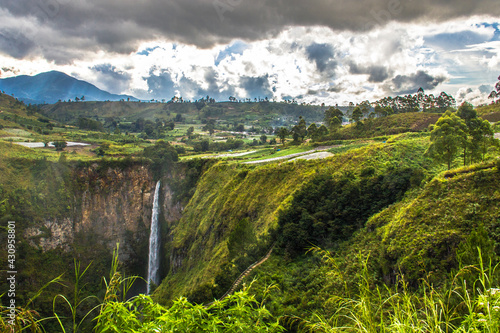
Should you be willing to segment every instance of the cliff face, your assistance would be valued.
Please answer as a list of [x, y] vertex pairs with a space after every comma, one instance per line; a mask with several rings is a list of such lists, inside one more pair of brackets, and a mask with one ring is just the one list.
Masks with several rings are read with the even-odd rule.
[[135, 251], [133, 243], [147, 243], [151, 218], [151, 213], [155, 184], [150, 173], [146, 167], [138, 166], [122, 170], [109, 168], [104, 172], [100, 171], [96, 164], [77, 172], [78, 182], [81, 189], [74, 212], [76, 213], [73, 220], [75, 233], [92, 234], [97, 235], [110, 251], [115, 247], [116, 243], [120, 242], [120, 260], [127, 262]]
[[69, 250], [74, 239], [74, 232], [72, 226], [73, 224], [70, 218], [65, 218], [61, 220], [56, 218], [44, 220], [42, 224], [36, 227], [28, 228], [25, 232], [25, 237], [27, 238], [30, 245], [36, 248], [40, 248], [44, 252], [55, 249], [59, 247], [66, 251]]
[[[70, 251], [77, 247], [85, 251], [96, 243], [106, 248], [108, 253], [112, 253], [116, 243], [120, 243], [119, 259], [128, 267], [135, 267], [132, 271], [136, 274], [141, 274], [142, 267], [147, 263], [149, 232], [151, 221], [153, 199], [156, 181], [148, 167], [143, 165], [133, 165], [125, 168], [111, 167], [106, 168], [94, 162], [92, 165], [71, 170], [72, 183], [76, 189], [73, 194], [73, 198], [67, 203], [70, 208], [66, 217], [51, 217], [27, 229], [24, 234], [30, 245], [45, 251], [61, 248], [65, 251]], [[180, 218], [182, 209], [181, 204], [173, 201], [174, 193], [164, 180], [161, 187], [162, 208], [161, 212], [160, 223], [173, 223]]]

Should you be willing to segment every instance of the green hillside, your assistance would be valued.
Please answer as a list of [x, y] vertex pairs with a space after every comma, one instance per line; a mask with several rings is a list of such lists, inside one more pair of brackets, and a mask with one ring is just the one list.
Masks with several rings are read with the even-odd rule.
[[[454, 325], [469, 325], [462, 321], [468, 311], [459, 296], [464, 294], [463, 283], [465, 278], [471, 284], [481, 276], [478, 266], [480, 261], [476, 247], [480, 248], [486, 270], [490, 259], [497, 263], [500, 244], [498, 234], [500, 211], [496, 203], [499, 198], [500, 169], [498, 163], [489, 163], [450, 173], [441, 173], [422, 187], [411, 190], [402, 201], [394, 204], [372, 216], [364, 227], [334, 247], [328, 247], [330, 253], [309, 253], [288, 262], [276, 254], [248, 279], [254, 278], [262, 297], [270, 285], [275, 287], [268, 297], [267, 306], [274, 313], [302, 319], [290, 325], [316, 323], [318, 331], [324, 332], [319, 327], [328, 327], [325, 332], [332, 332], [343, 324], [353, 329], [364, 320], [380, 320], [384, 313], [388, 319], [399, 314], [393, 306], [405, 307], [404, 297], [414, 305], [407, 310], [415, 312], [415, 327], [423, 327], [431, 316], [427, 307], [431, 302], [434, 308], [455, 313]], [[362, 315], [362, 306], [372, 306], [380, 312], [366, 315], [374, 317], [341, 318], [347, 309], [352, 314]], [[488, 285], [497, 288], [500, 278], [498, 271], [488, 270]], [[454, 287], [454, 294], [447, 300], [445, 293]], [[438, 298], [447, 303], [448, 310], [438, 304]], [[478, 297], [475, 291], [468, 289], [470, 298]], [[445, 327], [445, 316], [442, 312], [441, 323], [441, 327]], [[471, 312], [481, 312], [480, 307], [472, 307]], [[412, 321], [411, 317], [398, 319]], [[378, 327], [383, 323], [371, 322]], [[403, 317], [411, 314], [400, 312]], [[484, 286], [478, 286], [479, 294]], [[364, 305], [357, 302], [370, 302]], [[470, 269], [460, 270], [462, 266]], [[425, 288], [429, 294], [424, 296]]]
[[[29, 131], [40, 129], [46, 130], [49, 120], [38, 113], [38, 108], [33, 106], [27, 106], [22, 102], [11, 96], [1, 93], [0, 94], [0, 131], [3, 128], [13, 128], [18, 129], [25, 128]], [[5, 136], [9, 133], [3, 132], [0, 135]]]
[[[349, 177], [354, 191], [362, 191], [368, 188], [366, 182], [373, 182], [375, 187], [380, 178], [397, 170], [404, 171], [411, 177], [402, 179], [405, 189], [418, 185], [420, 179], [433, 170], [430, 161], [423, 156], [429, 139], [420, 137], [412, 138], [402, 137], [385, 144], [380, 143], [348, 151], [324, 160], [300, 161], [289, 163], [274, 164], [255, 167], [232, 163], [221, 162], [207, 171], [198, 184], [194, 195], [184, 212], [182, 219], [171, 229], [172, 241], [168, 245], [172, 254], [170, 260], [171, 273], [164, 281], [154, 296], [164, 302], [170, 298], [182, 295], [197, 295], [196, 300], [203, 300], [199, 293], [213, 287], [215, 295], [205, 295], [209, 299], [223, 293], [228, 281], [222, 282], [218, 285], [216, 281], [224, 276], [236, 276], [248, 265], [265, 253], [272, 241], [267, 235], [278, 228], [278, 217], [281, 211], [289, 209], [295, 193], [315, 180], [320, 175], [329, 175], [337, 179]], [[244, 246], [241, 244], [237, 246], [232, 243], [233, 232], [244, 229], [246, 224], [250, 224], [248, 234], [239, 241], [248, 243]], [[353, 214], [356, 209], [357, 201], [352, 201], [346, 205], [352, 204]], [[397, 171], [392, 181], [397, 182]], [[376, 210], [384, 207], [374, 205]], [[226, 271], [221, 272], [221, 267], [225, 267]], [[232, 249], [231, 244], [238, 248]]]
[[391, 115], [384, 117], [363, 120], [359, 125], [357, 124], [345, 126], [341, 128], [337, 136], [342, 139], [350, 139], [364, 137], [371, 137], [391, 135], [409, 132], [417, 132], [426, 131], [430, 125], [435, 123], [441, 115], [437, 114], [420, 112], [411, 112]]
[[[35, 310], [46, 319], [45, 331], [71, 331], [72, 309], [60, 304], [51, 308], [57, 294], [76, 295], [73, 257], [85, 264], [93, 262], [82, 282], [80, 294], [98, 296], [78, 309], [74, 317], [84, 321], [81, 331], [115, 332], [131, 326], [136, 333], [174, 327], [186, 331], [218, 331], [238, 327], [246, 331], [331, 332], [480, 332], [500, 329], [500, 293], [500, 272], [495, 265], [500, 262], [499, 145], [490, 134], [499, 132], [498, 124], [476, 121], [471, 108], [462, 110], [470, 125], [484, 125], [484, 132], [475, 132], [454, 114], [408, 113], [364, 119], [320, 136], [299, 135], [299, 116], [303, 116], [302, 124], [323, 120], [323, 107], [270, 102], [240, 103], [200, 103], [76, 102], [44, 106], [42, 111], [19, 102], [10, 96], [0, 95], [0, 217], [3, 224], [15, 219], [18, 232], [20, 306]], [[138, 295], [144, 286], [142, 279], [126, 294], [127, 274], [139, 274], [145, 279], [147, 249], [156, 181], [160, 180], [161, 282], [150, 296], [140, 295], [125, 303], [125, 296]], [[454, 145], [450, 169], [432, 152], [443, 153], [446, 145], [428, 150], [436, 141], [436, 132], [430, 129], [442, 117], [434, 128], [453, 126], [451, 131], [440, 133]], [[14, 143], [22, 141], [48, 141], [56, 139], [92, 143], [84, 148], [27, 148]], [[43, 285], [65, 271], [64, 285], [51, 284], [32, 305], [29, 300]], [[267, 132], [266, 126], [284, 126], [293, 130], [283, 140]], [[476, 109], [482, 118], [495, 121], [496, 105]], [[120, 242], [122, 265], [114, 262], [110, 275], [108, 269], [116, 242]], [[1, 331], [5, 326], [7, 284], [2, 284]], [[0, 239], [8, 241], [7, 227], [0, 228]], [[219, 302], [210, 303], [234, 288], [235, 292]], [[97, 310], [84, 319], [85, 312], [100, 304]], [[19, 309], [20, 319], [33, 313]], [[64, 316], [60, 325], [53, 313]], [[231, 131], [242, 126], [248, 133]], [[7, 262], [5, 251], [0, 257], [3, 264]]]
[[482, 118], [487, 120], [491, 122], [496, 122], [500, 121], [500, 104], [496, 103], [498, 104], [494, 104], [483, 106], [478, 107], [477, 110], [478, 113]]

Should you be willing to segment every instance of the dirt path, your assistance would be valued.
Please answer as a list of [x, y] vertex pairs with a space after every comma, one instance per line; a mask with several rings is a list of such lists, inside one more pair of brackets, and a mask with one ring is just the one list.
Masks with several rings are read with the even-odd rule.
[[[249, 266], [234, 282], [230, 289], [218, 300], [221, 301], [234, 292], [236, 289], [249, 274], [256, 268], [267, 260], [270, 256], [274, 248], [274, 244], [263, 258]], [[213, 304], [216, 301], [209, 303], [204, 307], [206, 308]]]

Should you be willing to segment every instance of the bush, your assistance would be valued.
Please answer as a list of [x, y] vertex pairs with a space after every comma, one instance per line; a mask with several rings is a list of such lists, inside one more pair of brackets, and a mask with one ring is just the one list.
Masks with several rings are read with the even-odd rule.
[[60, 151], [64, 150], [65, 147], [66, 149], [67, 143], [66, 141], [54, 141], [54, 143], [53, 143], [56, 149], [56, 151]]

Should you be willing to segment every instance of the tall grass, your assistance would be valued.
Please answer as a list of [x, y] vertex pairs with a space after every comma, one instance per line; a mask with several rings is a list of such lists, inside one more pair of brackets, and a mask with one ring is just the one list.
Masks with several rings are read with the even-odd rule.
[[[422, 279], [419, 290], [410, 290], [403, 276], [392, 286], [375, 284], [369, 273], [367, 265], [369, 257], [359, 258], [362, 268], [358, 274], [358, 283], [356, 292], [348, 291], [347, 286], [344, 295], [332, 297], [328, 303], [333, 305], [333, 315], [327, 318], [320, 315], [315, 315], [316, 320], [302, 321], [303, 331], [318, 332], [365, 332], [369, 333], [390, 332], [431, 332], [435, 333], [464, 332], [500, 332], [500, 290], [498, 286], [498, 265], [493, 265], [490, 259], [486, 264], [478, 247], [478, 265], [462, 267], [449, 281], [438, 288], [429, 283], [430, 278]], [[318, 248], [313, 248], [334, 271], [339, 269], [334, 258], [328, 252]], [[334, 277], [344, 277], [339, 271]]]
[[[284, 332], [283, 328], [266, 308], [263, 301], [257, 301], [254, 296], [249, 294], [249, 288], [245, 288], [221, 301], [215, 301], [209, 306], [190, 303], [186, 298], [182, 297], [175, 301], [172, 306], [167, 308], [155, 302], [148, 296], [143, 294], [127, 299], [127, 294], [137, 277], [126, 277], [119, 271], [118, 246], [113, 255], [109, 279], [103, 278], [106, 289], [104, 298], [101, 302], [94, 296], [82, 297], [84, 287], [81, 283], [91, 264], [82, 269], [75, 259], [74, 272], [74, 290], [71, 296], [59, 294], [53, 298], [53, 306], [54, 316], [42, 319], [35, 310], [31, 308], [33, 300], [48, 286], [53, 283], [61, 283], [61, 276], [51, 281], [38, 292], [30, 302], [23, 307], [16, 308], [16, 316], [15, 325], [10, 325], [8, 315], [9, 309], [5, 306], [0, 306], [0, 332], [24, 332], [43, 333], [47, 332], [41, 323], [45, 321], [55, 321], [58, 325], [58, 332], [53, 329], [49, 333], [64, 332], [129, 333], [170, 332]], [[88, 308], [88, 302], [98, 301], [96, 306], [87, 311], [82, 308]], [[59, 314], [61, 307], [57, 304], [64, 304], [66, 316]]]
[[[417, 332], [435, 333], [468, 332], [481, 332], [496, 333], [500, 331], [500, 296], [498, 264], [494, 265], [491, 259], [485, 260], [479, 247], [477, 251], [477, 265], [464, 266], [438, 287], [431, 284], [429, 277], [422, 279], [419, 290], [411, 290], [402, 275], [392, 286], [377, 284], [368, 268], [369, 257], [358, 256], [360, 266], [354, 288], [351, 280], [347, 282], [340, 266], [330, 253], [316, 247], [312, 251], [320, 255], [325, 263], [331, 268], [331, 274], [324, 277], [343, 280], [341, 295], [334, 295], [326, 302], [331, 308], [329, 317], [317, 314], [309, 321], [298, 318], [291, 318], [303, 332], [360, 332], [371, 333], [394, 332], [402, 333]], [[49, 284], [61, 282], [61, 275], [42, 288], [24, 308], [16, 308], [16, 322], [14, 326], [8, 324], [6, 315], [8, 310], [6, 306], [1, 306], [0, 329], [4, 332], [46, 332], [42, 325], [44, 321], [54, 320], [59, 324], [60, 332], [92, 331], [97, 333], [148, 332], [284, 332], [279, 320], [266, 309], [265, 300], [259, 302], [246, 288], [208, 306], [193, 304], [183, 297], [176, 300], [171, 307], [165, 307], [153, 301], [149, 296], [141, 294], [130, 299], [126, 296], [136, 277], [125, 277], [119, 272], [118, 247], [113, 256], [109, 279], [104, 279], [106, 288], [104, 299], [87, 313], [81, 314], [78, 310], [82, 304], [95, 296], [80, 298], [82, 287], [80, 283], [90, 265], [82, 269], [75, 261], [75, 290], [71, 298], [58, 294], [54, 299], [54, 304], [62, 300], [72, 316], [62, 317], [54, 310], [54, 317], [39, 318], [37, 312], [31, 308], [33, 301]]]
[[33, 307], [34, 302], [46, 288], [53, 284], [62, 284], [62, 274], [47, 283], [32, 297], [29, 300], [25, 305], [16, 307], [14, 311], [14, 319], [10, 316], [12, 313], [10, 308], [6, 305], [0, 304], [0, 332], [28, 332], [37, 333], [46, 332], [42, 324], [45, 321], [53, 319], [53, 317], [45, 318], [41, 318], [38, 312]]

